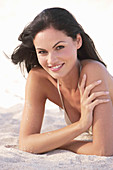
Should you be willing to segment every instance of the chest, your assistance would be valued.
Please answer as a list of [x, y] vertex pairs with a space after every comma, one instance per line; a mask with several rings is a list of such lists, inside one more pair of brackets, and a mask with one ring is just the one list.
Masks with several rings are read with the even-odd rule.
[[56, 81], [53, 86], [52, 83], [50, 83], [47, 89], [48, 89], [47, 94], [47, 98], [51, 101], [57, 105], [62, 108], [64, 107], [64, 108], [66, 112], [68, 117], [72, 123], [78, 121], [80, 118], [80, 111], [81, 113], [80, 104], [80, 96], [79, 89], [77, 89], [75, 93], [72, 94], [68, 93], [64, 90], [60, 88], [59, 87], [60, 93], [60, 95], [56, 84]]
[[62, 99], [60, 99], [64, 101], [63, 102], [62, 104], [66, 112], [68, 117], [72, 123], [73, 123], [79, 120], [80, 118], [81, 109], [80, 108], [80, 94], [78, 89], [75, 94], [74, 92], [73, 95], [67, 94], [69, 93], [63, 93], [62, 91]]

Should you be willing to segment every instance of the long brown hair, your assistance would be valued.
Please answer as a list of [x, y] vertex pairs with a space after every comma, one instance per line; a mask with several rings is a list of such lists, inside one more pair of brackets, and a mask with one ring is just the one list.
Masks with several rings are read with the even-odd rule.
[[96, 60], [100, 62], [106, 66], [104, 62], [101, 59], [99, 55], [91, 38], [87, 35], [82, 27], [77, 21], [72, 14], [65, 9], [61, 8], [49, 8], [44, 10], [40, 13], [40, 14], [36, 16], [32, 22], [27, 26], [25, 27], [23, 31], [20, 35], [18, 39], [22, 42], [18, 47], [16, 47], [12, 55], [11, 56], [12, 61], [14, 64], [18, 64], [18, 62], [21, 67], [22, 63], [24, 64], [28, 72], [34, 67], [41, 67], [41, 65], [39, 64], [37, 56], [33, 42], [33, 40], [36, 34], [41, 31], [51, 26], [56, 29], [65, 32], [66, 35], [72, 37], [74, 41], [79, 32], [82, 38], [82, 42], [83, 42], [81, 47], [78, 51], [78, 52], [77, 56], [79, 60], [90, 59]]

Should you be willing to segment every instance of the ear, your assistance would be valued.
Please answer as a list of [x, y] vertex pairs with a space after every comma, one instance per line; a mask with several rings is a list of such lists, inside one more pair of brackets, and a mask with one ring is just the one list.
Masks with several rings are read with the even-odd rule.
[[80, 34], [77, 34], [76, 39], [76, 44], [78, 50], [82, 45], [82, 38]]

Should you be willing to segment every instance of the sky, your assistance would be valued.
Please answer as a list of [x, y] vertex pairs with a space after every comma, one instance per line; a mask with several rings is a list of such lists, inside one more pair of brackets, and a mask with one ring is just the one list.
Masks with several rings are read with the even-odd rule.
[[[99, 53], [101, 57], [107, 65], [108, 66], [108, 70], [113, 76], [113, 71], [112, 67], [113, 63], [113, 0], [31, 0], [0, 0], [0, 80], [2, 83], [2, 88], [0, 87], [0, 89], [8, 86], [12, 86], [11, 81], [19, 81], [17, 80], [23, 78], [20, 72], [19, 68], [13, 65], [10, 60], [7, 60], [3, 54], [3, 50], [9, 57], [12, 53], [14, 49], [20, 42], [18, 41], [18, 37], [19, 35], [27, 24], [32, 21], [34, 17], [46, 8], [55, 7], [61, 7], [65, 8], [71, 12], [82, 26], [87, 34], [92, 38]], [[0, 85], [1, 86], [1, 82]]]

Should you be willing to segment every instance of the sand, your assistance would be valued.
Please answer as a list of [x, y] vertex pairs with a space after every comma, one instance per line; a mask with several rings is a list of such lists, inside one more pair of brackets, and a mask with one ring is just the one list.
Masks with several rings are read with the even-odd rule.
[[[113, 157], [106, 157], [87, 155], [89, 156], [76, 154], [72, 152], [58, 149], [47, 153], [41, 154], [33, 154], [25, 152], [18, 150], [18, 139], [20, 122], [22, 113], [23, 105], [22, 103], [13, 106], [7, 109], [1, 108], [0, 109], [0, 169], [3, 170], [38, 170], [36, 169], [43, 170], [57, 170], [61, 169], [70, 170], [80, 170], [84, 169], [89, 170], [112, 170], [113, 168]], [[55, 105], [51, 103], [49, 101], [46, 103], [45, 116], [42, 128], [42, 132], [44, 132], [61, 128], [65, 126], [64, 118], [62, 112], [59, 112], [59, 108]], [[87, 133], [84, 133], [82, 139], [88, 139]]]

